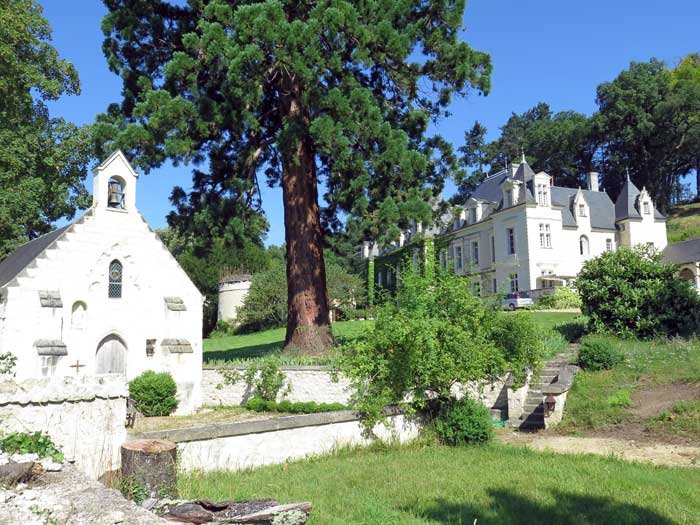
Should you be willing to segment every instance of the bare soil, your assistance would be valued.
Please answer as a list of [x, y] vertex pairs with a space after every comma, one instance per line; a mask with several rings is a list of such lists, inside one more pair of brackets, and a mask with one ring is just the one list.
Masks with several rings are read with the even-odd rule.
[[623, 460], [645, 462], [662, 465], [700, 467], [700, 441], [697, 436], [685, 436], [657, 430], [649, 430], [646, 421], [659, 415], [673, 406], [676, 402], [686, 400], [700, 400], [700, 384], [674, 383], [676, 384], [643, 384], [632, 393], [632, 405], [628, 410], [628, 417], [623, 423], [602, 429], [586, 431], [576, 436], [562, 435], [553, 429], [533, 433], [513, 432], [504, 432], [499, 435], [499, 440], [505, 443], [525, 446], [538, 450], [547, 450], [559, 453], [580, 453], [619, 457]]

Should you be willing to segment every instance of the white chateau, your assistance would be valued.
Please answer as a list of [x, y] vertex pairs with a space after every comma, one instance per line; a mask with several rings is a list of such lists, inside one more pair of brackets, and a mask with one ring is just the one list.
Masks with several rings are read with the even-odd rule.
[[507, 292], [530, 291], [536, 295], [547, 289], [567, 284], [576, 277], [586, 260], [621, 246], [647, 245], [661, 251], [667, 246], [666, 219], [656, 208], [646, 189], [639, 190], [628, 178], [615, 203], [599, 188], [598, 173], [588, 174], [588, 190], [554, 186], [551, 176], [544, 172], [535, 173], [523, 158], [521, 163], [490, 176], [479, 185], [447, 228], [429, 231], [419, 227], [403, 232], [397, 244], [374, 254], [365, 246], [365, 256], [376, 256], [375, 279], [378, 286], [393, 286], [400, 265], [392, 255], [403, 247], [409, 247], [411, 239], [418, 233], [434, 237], [442, 267], [451, 264], [457, 273], [470, 275], [475, 292], [484, 295]]
[[121, 151], [117, 151], [94, 170], [93, 205], [75, 222], [24, 244], [0, 263], [0, 353], [10, 352], [17, 357], [16, 375], [18, 380], [30, 378], [118, 374], [129, 380], [148, 370], [171, 372], [177, 384], [180, 403], [177, 413], [187, 413], [200, 404], [202, 365], [202, 315], [203, 297], [136, 208], [136, 185], [138, 176]]

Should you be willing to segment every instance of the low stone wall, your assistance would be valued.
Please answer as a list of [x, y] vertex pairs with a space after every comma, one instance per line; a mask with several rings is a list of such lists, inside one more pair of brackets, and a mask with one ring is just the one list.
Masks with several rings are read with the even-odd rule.
[[[284, 372], [291, 390], [284, 399], [296, 402], [341, 403], [348, 404], [351, 398], [352, 390], [348, 379], [339, 374], [338, 381], [334, 381], [331, 369], [326, 366], [284, 366], [279, 368]], [[250, 390], [243, 381], [230, 385], [225, 385], [218, 367], [205, 367], [203, 371], [202, 391], [203, 405], [222, 405], [226, 406], [243, 405], [252, 396]], [[470, 383], [466, 385], [457, 385], [453, 389], [456, 396], [468, 394], [473, 398], [481, 400], [488, 408], [505, 407], [508, 401], [505, 386], [505, 380], [498, 380], [491, 383]], [[231, 367], [243, 372], [246, 367]]]
[[182, 469], [208, 471], [222, 470], [237, 471], [265, 465], [284, 463], [291, 460], [329, 452], [338, 447], [352, 445], [366, 445], [375, 440], [406, 442], [416, 438], [421, 427], [420, 421], [398, 413], [388, 416], [388, 426], [380, 424], [373, 429], [374, 436], [369, 438], [365, 435], [356, 411], [340, 411], [331, 413], [302, 415], [167, 431], [145, 432], [133, 437], [152, 439], [167, 439], [177, 443], [179, 463]]
[[27, 380], [21, 382], [7, 381], [0, 382], [0, 425], [4, 432], [22, 431], [26, 432], [45, 431], [60, 448], [68, 461], [74, 462], [78, 469], [95, 479], [107, 471], [116, 469], [119, 465], [120, 446], [126, 439], [125, 421], [127, 388], [123, 378], [104, 376], [98, 378], [92, 377]]
[[[325, 366], [285, 366], [280, 368], [285, 374], [292, 391], [284, 398], [295, 402], [341, 403], [346, 404], [350, 401], [351, 393], [349, 381], [341, 376], [338, 382], [334, 382], [332, 376], [330, 368]], [[225, 385], [221, 374], [216, 367], [204, 367], [202, 381], [202, 393], [203, 405], [243, 405], [251, 396], [250, 390], [243, 381], [231, 385]], [[230, 367], [244, 372], [246, 367]]]

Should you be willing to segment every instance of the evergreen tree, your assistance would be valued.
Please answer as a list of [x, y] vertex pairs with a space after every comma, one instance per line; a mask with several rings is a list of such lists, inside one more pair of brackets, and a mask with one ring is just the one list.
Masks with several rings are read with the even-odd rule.
[[[454, 158], [447, 143], [439, 137], [426, 137], [427, 124], [444, 113], [454, 94], [464, 95], [471, 89], [488, 92], [491, 67], [489, 57], [459, 40], [465, 0], [397, 2], [393, 0], [344, 1], [266, 0], [192, 0], [174, 5], [161, 0], [104, 0], [110, 12], [102, 22], [106, 37], [104, 48], [110, 67], [123, 78], [123, 101], [99, 119], [98, 138], [131, 150], [143, 169], [161, 165], [166, 159], [208, 166], [195, 179], [194, 190], [203, 196], [233, 188], [237, 199], [253, 204], [258, 187], [258, 173], [264, 171], [270, 184], [282, 185], [287, 251], [288, 313], [286, 344], [308, 354], [324, 351], [331, 343], [323, 250], [323, 221], [332, 228], [341, 211], [362, 218], [360, 226], [367, 237], [382, 231], [396, 234], [395, 224], [430, 217], [429, 197], [437, 194]], [[328, 209], [319, 209], [318, 184], [322, 181]]]

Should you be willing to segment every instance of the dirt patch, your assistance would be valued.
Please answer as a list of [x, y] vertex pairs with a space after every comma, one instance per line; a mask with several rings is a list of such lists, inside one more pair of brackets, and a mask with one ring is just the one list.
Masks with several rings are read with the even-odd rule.
[[622, 439], [598, 437], [583, 437], [561, 436], [545, 433], [529, 433], [513, 432], [499, 435], [499, 441], [512, 445], [525, 446], [535, 450], [569, 454], [591, 454], [618, 458], [623, 460], [669, 466], [700, 467], [700, 447], [696, 446], [662, 443], [639, 442]]
[[700, 400], [700, 384], [681, 384], [650, 385], [637, 387], [632, 395], [632, 400], [633, 404], [629, 411], [632, 415], [642, 418], [656, 417], [679, 401], [690, 400]]

